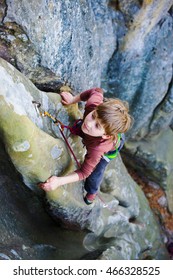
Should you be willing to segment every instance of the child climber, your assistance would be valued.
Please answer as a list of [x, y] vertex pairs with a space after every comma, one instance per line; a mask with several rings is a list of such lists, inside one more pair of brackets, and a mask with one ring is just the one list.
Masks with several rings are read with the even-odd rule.
[[131, 127], [132, 119], [128, 112], [128, 104], [118, 99], [109, 99], [103, 100], [103, 91], [99, 88], [92, 88], [92, 89], [85, 91], [78, 95], [74, 96], [68, 92], [61, 92], [62, 104], [67, 105], [73, 104], [82, 101], [86, 101], [86, 102], [83, 120], [78, 122], [74, 130], [74, 134], [78, 135], [83, 139], [83, 143], [86, 147], [87, 152], [83, 163], [79, 169], [68, 175], [60, 177], [54, 176], [50, 177], [45, 183], [40, 183], [41, 188], [46, 191], [54, 190], [62, 185], [86, 179], [85, 181], [84, 188], [87, 192], [84, 198], [85, 204], [92, 204], [96, 197], [99, 188], [103, 178], [104, 171], [110, 159], [115, 158], [118, 151], [122, 148], [124, 140], [124, 133]]

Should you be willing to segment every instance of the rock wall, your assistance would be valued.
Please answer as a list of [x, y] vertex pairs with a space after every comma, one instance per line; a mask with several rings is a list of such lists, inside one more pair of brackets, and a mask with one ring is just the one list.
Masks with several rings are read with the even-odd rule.
[[[160, 259], [167, 259], [168, 255], [162, 241], [158, 225], [148, 205], [146, 198], [140, 189], [132, 180], [119, 157], [116, 161], [112, 161], [107, 171], [102, 187], [105, 194], [99, 195], [95, 203], [88, 207], [83, 200], [83, 190], [82, 186], [83, 182], [73, 183], [60, 187], [54, 191], [46, 192], [46, 202], [45, 206], [50, 215], [60, 224], [69, 229], [87, 229], [91, 231], [93, 235], [86, 235], [83, 242], [86, 249], [90, 251], [91, 243], [93, 251], [100, 251], [99, 257], [107, 260], [107, 251], [111, 245], [115, 249], [108, 254], [110, 259], [131, 259], [146, 258], [145, 252], [153, 258]], [[33, 103], [33, 98], [41, 102], [45, 108], [53, 108], [59, 118], [63, 119], [69, 122], [70, 113], [66, 112], [60, 101], [59, 95], [52, 93], [45, 93], [40, 91], [16, 69], [4, 60], [0, 58], [0, 137], [15, 167], [21, 174], [26, 185], [39, 194], [43, 198], [43, 194], [38, 191], [37, 183], [45, 180], [52, 175], [66, 174], [72, 170], [76, 169], [75, 165], [72, 161], [62, 140], [60, 133], [56, 132], [55, 125], [51, 128], [50, 120], [46, 120], [36, 113]], [[77, 137], [71, 138], [67, 133], [67, 137], [73, 147], [75, 143], [75, 153], [79, 159], [85, 153]], [[71, 116], [77, 114], [76, 106], [71, 106]], [[122, 252], [116, 249], [120, 242], [122, 245]], [[127, 243], [130, 249], [126, 252], [123, 251]], [[106, 244], [101, 242], [104, 237]], [[72, 113], [72, 107], [76, 114]], [[99, 249], [96, 243], [100, 244]], [[160, 250], [160, 244], [163, 245]], [[56, 138], [52, 135], [56, 134]]]
[[121, 31], [121, 35], [119, 38], [119, 47], [114, 53], [109, 64], [107, 73], [108, 73], [107, 82], [108, 80], [108, 91], [112, 94], [129, 101], [132, 113], [136, 121], [130, 133], [130, 138], [132, 139], [139, 140], [151, 135], [156, 135], [165, 128], [165, 121], [167, 126], [170, 124], [173, 116], [165, 117], [160, 112], [160, 122], [159, 120], [158, 111], [164, 111], [171, 101], [172, 75], [172, 68], [173, 52], [172, 48], [173, 30], [173, 21], [170, 8], [172, 4], [172, 1], [150, 1], [146, 5], [144, 0], [143, 6], [133, 15], [133, 19], [128, 21], [128, 29]]
[[[48, 2], [44, 0], [35, 1], [17, 0], [3, 0], [0, 4], [0, 56], [12, 64], [35, 84], [39, 89], [50, 92], [46, 94], [38, 90], [9, 66], [5, 66], [3, 60], [1, 71], [6, 88], [1, 91], [2, 117], [1, 137], [6, 144], [8, 152], [16, 167], [22, 174], [26, 184], [36, 190], [35, 182], [46, 178], [52, 174], [70, 170], [73, 166], [67, 153], [68, 160], [63, 161], [62, 165], [57, 165], [57, 159], [62, 159], [59, 150], [66, 150], [63, 142], [59, 139], [56, 146], [53, 136], [60, 136], [57, 130], [51, 126], [49, 122], [40, 120], [30, 103], [31, 99], [39, 99], [44, 105], [46, 109], [56, 110], [65, 122], [70, 122], [80, 114], [75, 108], [66, 113], [53, 93], [59, 91], [60, 87], [65, 84], [70, 85], [74, 93], [95, 86], [102, 86], [107, 96], [119, 97], [128, 101], [130, 105], [130, 111], [134, 118], [134, 125], [128, 135], [128, 141], [123, 152], [123, 158], [125, 162], [161, 185], [167, 194], [169, 210], [173, 212], [172, 198], [173, 194], [172, 173], [173, 169], [172, 154], [172, 139], [173, 117], [172, 94], [173, 90], [172, 75], [172, 68], [173, 52], [172, 48], [173, 32], [173, 15], [172, 0], [152, 1], [129, 0], [74, 1], [64, 0], [59, 2], [52, 0]], [[61, 218], [64, 214], [70, 219], [70, 213], [75, 214], [77, 226], [88, 227], [88, 220], [83, 217], [88, 215], [82, 205], [81, 195], [80, 191], [77, 211], [74, 197], [79, 193], [73, 184], [69, 189], [49, 194], [48, 199], [54, 210], [61, 205], [60, 210], [54, 214]], [[29, 139], [30, 130], [34, 131], [35, 139], [44, 137], [49, 144], [46, 152], [51, 164], [45, 163], [46, 173], [42, 172], [41, 165], [38, 158], [45, 162], [41, 152], [33, 139], [26, 142], [24, 135]], [[11, 109], [11, 105], [22, 111], [22, 119], [26, 126], [25, 132], [17, 112], [16, 116]], [[11, 128], [7, 126], [5, 113], [12, 120]], [[116, 192], [118, 203], [125, 203], [121, 195]], [[68, 201], [59, 202], [59, 198], [64, 193]], [[10, 87], [14, 89], [15, 98], [9, 97]], [[19, 128], [15, 128], [16, 140], [11, 129], [17, 123]], [[36, 170], [30, 157], [33, 150]], [[67, 211], [66, 207], [69, 200], [71, 201], [71, 210]], [[80, 142], [75, 146], [76, 152], [80, 150]], [[136, 250], [129, 258], [139, 255]], [[18, 142], [20, 132], [25, 133]], [[121, 180], [117, 180], [116, 190], [120, 184]], [[44, 144], [41, 140], [41, 148], [45, 149]], [[25, 161], [26, 169], [20, 164]], [[108, 185], [105, 180], [103, 190]], [[129, 207], [127, 217], [132, 218], [129, 214]], [[107, 181], [111, 185], [108, 175]], [[25, 97], [21, 98], [22, 91]], [[101, 222], [106, 219], [101, 217]], [[81, 210], [84, 215], [80, 216]]]
[[48, 3], [47, 1], [39, 0], [36, 2], [33, 0], [29, 1], [23, 0], [21, 1], [16, 0], [12, 1], [6, 1], [8, 7], [6, 16], [3, 22], [15, 22], [23, 27], [40, 56], [41, 64], [47, 67], [71, 85], [77, 92], [91, 87], [95, 84], [100, 85], [101, 73], [106, 65], [114, 50], [115, 40], [112, 23], [111, 15], [109, 9], [105, 0], [97, 1], [80, 1], [78, 0], [74, 2], [69, 0], [63, 1], [58, 1], [52, 0]]
[[[26, 75], [41, 89], [48, 91], [58, 90], [63, 83], [69, 84], [73, 89], [75, 93], [94, 86], [102, 86], [108, 96], [115, 96], [129, 101], [131, 112], [135, 120], [133, 127], [129, 134], [130, 147], [135, 142], [133, 149], [126, 149], [136, 163], [139, 159], [135, 157], [137, 150], [145, 148], [140, 145], [136, 147], [136, 141], [143, 140], [152, 141], [156, 138], [160, 138], [163, 131], [170, 136], [169, 129], [173, 127], [172, 84], [172, 68], [173, 52], [172, 47], [173, 33], [172, 0], [152, 1], [127, 0], [120, 1], [116, 0], [106, 1], [70, 1], [66, 0], [58, 2], [54, 0], [48, 2], [42, 0], [29, 2], [25, 0], [20, 1], [16, 0], [12, 1], [2, 1], [1, 8], [1, 36], [2, 40], [0, 51], [1, 55]], [[160, 160], [166, 163], [162, 165], [159, 160], [160, 154], [154, 155], [148, 149], [145, 156], [140, 155], [140, 165], [144, 162], [146, 167], [148, 163], [151, 167], [150, 177], [158, 182], [163, 182], [163, 189], [167, 185], [168, 192], [173, 196], [173, 187], [170, 179], [172, 170], [169, 158]], [[156, 165], [161, 167], [163, 173], [165, 168], [170, 170], [164, 178], [156, 177], [152, 175]], [[157, 164], [153, 165], [153, 160], [149, 160], [154, 156], [156, 158]], [[173, 209], [169, 202], [169, 208], [173, 213]]]
[[173, 111], [172, 94], [173, 90], [172, 75], [173, 49], [172, 50], [173, 32], [172, 1], [143, 1], [142, 5], [137, 1], [132, 1], [127, 5], [127, 1], [123, 1], [119, 6], [115, 6], [115, 1], [111, 1], [116, 13], [125, 17], [121, 19], [124, 24], [122, 29], [122, 25], [115, 15], [115, 21], [117, 25], [118, 39], [118, 43], [119, 47], [115, 51], [109, 62], [106, 78], [104, 84], [109, 94], [129, 101], [131, 111], [135, 121], [132, 129], [129, 134], [129, 142], [126, 148], [125, 155], [129, 154], [131, 160], [125, 162], [129, 165], [147, 175], [151, 179], [157, 181], [166, 192], [169, 203], [169, 210], [173, 212], [172, 200], [173, 194], [172, 174], [173, 168], [172, 159], [172, 150], [171, 146], [172, 140], [172, 129]]
[[42, 200], [41, 200], [29, 189], [24, 184], [21, 179], [21, 175], [17, 172], [4, 149], [4, 144], [0, 141], [0, 260], [28, 260], [32, 259], [37, 260], [49, 260], [58, 259], [63, 260], [72, 259], [76, 260], [84, 257], [88, 252], [83, 246], [83, 238], [85, 238], [85, 233], [80, 232], [80, 233], [59, 228], [56, 224], [45, 211]]

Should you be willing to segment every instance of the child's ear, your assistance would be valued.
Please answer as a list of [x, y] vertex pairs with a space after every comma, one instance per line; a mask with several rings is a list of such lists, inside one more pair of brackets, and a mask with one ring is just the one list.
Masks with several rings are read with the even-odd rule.
[[102, 136], [103, 139], [111, 139], [112, 137], [112, 136], [104, 134]]

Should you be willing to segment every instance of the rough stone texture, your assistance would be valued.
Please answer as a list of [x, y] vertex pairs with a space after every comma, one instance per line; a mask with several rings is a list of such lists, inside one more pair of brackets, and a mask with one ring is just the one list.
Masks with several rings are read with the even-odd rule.
[[[149, 147], [152, 146], [156, 138], [160, 145], [160, 150], [164, 145], [162, 136], [163, 132], [167, 138], [166, 155], [172, 155], [172, 149], [170, 149], [172, 140], [172, 136], [169, 132], [169, 127], [172, 128], [173, 111], [172, 100], [172, 94], [173, 90], [172, 81], [172, 71], [173, 51], [172, 47], [173, 37], [173, 32], [172, 1], [144, 1], [140, 9], [138, 1], [130, 1], [128, 6], [125, 0], [118, 7], [112, 0], [112, 5], [115, 10], [114, 21], [118, 31], [118, 46], [109, 62], [107, 76], [103, 78], [103, 84], [109, 95], [115, 96], [129, 101], [130, 109], [135, 121], [133, 127], [130, 131], [128, 137], [136, 147], [140, 145], [140, 154], [134, 152], [133, 145], [129, 145], [127, 151], [131, 159], [130, 164], [158, 182], [160, 182], [168, 194], [172, 193], [173, 187], [171, 177], [172, 167], [172, 161], [171, 156], [166, 156], [157, 149], [151, 150]], [[148, 167], [146, 172], [143, 165], [136, 165], [140, 156], [140, 162], [147, 162]], [[170, 211], [172, 211], [172, 195], [168, 198]], [[148, 145], [149, 152], [145, 152], [147, 140]], [[164, 174], [160, 170], [167, 170]], [[163, 163], [161, 168], [160, 160]], [[130, 17], [126, 17], [127, 13]], [[121, 21], [121, 25], [117, 24]], [[139, 145], [138, 140], [141, 140]], [[164, 156], [160, 159], [161, 155]], [[129, 9], [130, 4], [131, 10]]]
[[20, 1], [16, 0], [13, 1], [7, 0], [8, 9], [5, 22], [14, 21], [20, 25], [22, 25], [38, 53], [41, 55], [41, 64], [47, 67], [53, 71], [65, 81], [67, 81], [76, 91], [80, 91], [90, 87], [96, 84], [100, 84], [101, 73], [106, 65], [114, 50], [115, 39], [113, 33], [112, 21], [107, 4], [107, 0], [95, 1], [74, 1], [66, 0], [60, 1], [52, 0], [48, 2], [40, 0], [36, 2], [33, 0], [29, 1], [25, 0]]
[[0, 56], [9, 62], [14, 66], [26, 76], [40, 89], [46, 91], [52, 91], [57, 92], [64, 83], [59, 77], [55, 75], [52, 71], [45, 67], [41, 66], [41, 61], [40, 63], [41, 57], [36, 51], [33, 45], [24, 31], [21, 26], [20, 26], [15, 23], [6, 23], [0, 27]]
[[[46, 94], [40, 91], [19, 72], [14, 69], [11, 65], [0, 59], [0, 78], [1, 82], [0, 93], [0, 109], [1, 126], [0, 130], [1, 134], [1, 138], [4, 142], [7, 150], [16, 168], [23, 176], [25, 183], [32, 188], [36, 189], [35, 184], [41, 181], [45, 181], [49, 177], [54, 174], [59, 174], [65, 171], [71, 161], [65, 144], [61, 139], [55, 139], [53, 136], [60, 136], [59, 130], [48, 118], [44, 118], [38, 115], [32, 102], [34, 100], [42, 103], [44, 110], [50, 109], [56, 110], [56, 116], [62, 120], [62, 121], [69, 120], [68, 113], [62, 107], [59, 96], [53, 93], [48, 93]], [[52, 136], [46, 134], [49, 132]], [[38, 127], [39, 127], [45, 131], [40, 130]]]
[[[137, 259], [147, 250], [148, 255], [153, 255], [153, 258], [159, 259], [163, 258], [167, 260], [168, 256], [161, 237], [158, 226], [147, 203], [146, 199], [140, 188], [136, 185], [128, 174], [120, 158], [112, 162], [103, 183], [103, 190], [108, 193], [101, 193], [95, 204], [88, 206], [83, 202], [83, 196], [82, 183], [70, 184], [58, 188], [57, 190], [48, 192], [46, 195], [47, 202], [46, 206], [51, 216], [59, 222], [65, 227], [75, 229], [89, 229], [93, 234], [96, 244], [91, 246], [94, 251], [99, 249], [102, 253], [112, 245], [116, 247], [122, 242], [121, 246], [125, 246], [128, 239], [129, 250], [123, 253], [122, 258], [127, 259]], [[44, 93], [35, 88], [23, 75], [12, 66], [0, 58], [0, 86], [0, 95], [1, 99], [0, 118], [0, 132], [1, 138], [10, 157], [17, 170], [20, 172], [23, 177], [25, 184], [35, 190], [37, 190], [36, 183], [45, 180], [52, 174], [66, 174], [70, 171], [75, 169], [74, 163], [70, 160], [64, 144], [57, 133], [58, 140], [51, 136], [55, 131], [48, 124], [38, 117], [32, 104], [33, 96], [40, 101], [46, 107], [53, 108], [54, 103], [56, 113], [62, 116], [65, 109], [63, 109], [58, 96], [54, 93]], [[88, 240], [88, 236], [86, 236], [84, 242], [85, 248], [91, 250]], [[105, 243], [101, 248], [97, 248], [97, 243], [103, 243], [99, 240], [105, 239]], [[119, 257], [114, 254], [110, 253], [109, 258], [113, 259]], [[76, 142], [74, 137], [71, 141], [72, 145]], [[77, 142], [78, 151], [82, 150]], [[79, 153], [75, 153], [80, 157], [84, 155]], [[93, 240], [89, 234], [90, 243]], [[149, 225], [152, 224], [152, 232]], [[119, 167], [115, 171], [115, 166]], [[68, 113], [66, 117], [68, 120]]]
[[[108, 167], [102, 185], [102, 191], [111, 194], [115, 199], [114, 203], [108, 203], [107, 207], [103, 209], [105, 215], [108, 215], [107, 220], [104, 217], [104, 224], [106, 221], [106, 227], [105, 225], [101, 232], [96, 228], [84, 238], [84, 243], [86, 248], [92, 251], [104, 251], [98, 258], [103, 260], [117, 259], [146, 259], [144, 258], [160, 259], [165, 258], [164, 246], [159, 248], [159, 241], [153, 237], [157, 230], [157, 224], [154, 217], [150, 213], [148, 206], [148, 202], [144, 199], [143, 194], [138, 186], [132, 181], [130, 176], [124, 176], [125, 168], [120, 158], [117, 158], [115, 162], [113, 160]], [[108, 246], [108, 239], [110, 239], [111, 246]], [[155, 239], [154, 244], [149, 242], [154, 239]], [[115, 165], [119, 167], [115, 169]], [[104, 195], [102, 199], [105, 199]], [[152, 224], [152, 227], [148, 226]]]
[[[130, 109], [135, 121], [133, 128], [128, 135], [130, 141], [123, 152], [131, 159], [128, 163], [145, 173], [145, 166], [151, 166], [146, 170], [146, 175], [161, 183], [168, 196], [169, 208], [172, 212], [172, 191], [173, 187], [171, 174], [172, 166], [172, 134], [169, 128], [173, 129], [172, 96], [173, 87], [172, 82], [172, 68], [173, 52], [172, 48], [173, 34], [173, 15], [172, 0], [152, 0], [92, 1], [57, 1], [53, 0], [49, 1], [42, 0], [36, 1], [3, 0], [0, 4], [0, 19], [1, 23], [0, 30], [0, 56], [11, 63], [22, 72], [40, 88], [46, 91], [58, 91], [63, 82], [68, 83], [77, 92], [90, 87], [102, 85], [108, 95], [128, 100], [130, 105]], [[51, 92], [43, 98], [46, 109], [55, 110], [54, 102], [59, 102]], [[30, 120], [36, 124], [38, 120], [28, 105], [27, 115], [25, 119], [28, 128], [36, 128]], [[40, 127], [52, 136], [57, 134], [60, 138], [57, 130], [44, 120], [43, 124], [39, 123]], [[31, 143], [24, 138], [23, 145], [17, 143], [14, 147], [15, 153], [22, 149], [26, 149]], [[58, 113], [67, 123], [74, 118], [74, 110], [71, 111], [72, 117], [66, 119], [64, 112], [59, 108]], [[155, 140], [160, 149], [164, 146], [162, 141], [166, 141], [165, 154], [161, 153], [159, 149], [151, 149]], [[72, 194], [76, 195], [75, 186], [70, 186]], [[56, 157], [58, 149], [54, 148], [52, 156]], [[75, 147], [77, 154], [80, 149], [80, 142]], [[123, 202], [124, 195], [120, 195], [119, 203]], [[36, 129], [36, 133], [41, 137], [42, 133]], [[5, 109], [7, 105], [3, 99], [2, 103]], [[98, 257], [99, 249], [94, 252]], [[77, 218], [79, 212], [74, 209]], [[57, 199], [57, 194], [50, 194]], [[18, 99], [21, 108], [22, 100]], [[73, 147], [76, 139], [72, 139]], [[40, 172], [38, 177], [34, 182], [40, 179]], [[11, 111], [6, 110], [11, 117]], [[37, 91], [36, 96], [42, 94]], [[131, 252], [129, 256], [136, 255]], [[16, 167], [20, 165], [18, 160]], [[109, 175], [110, 171], [107, 178], [109, 183]], [[114, 195], [117, 197], [117, 190]], [[44, 173], [45, 177], [49, 174]], [[66, 187], [64, 192], [66, 196]], [[32, 87], [31, 91], [35, 92]]]
[[[171, 1], [164, 1], [169, 3], [163, 5], [163, 1], [152, 1], [153, 5], [144, 6], [135, 15], [132, 23], [128, 30], [124, 28], [124, 38], [120, 37], [119, 47], [115, 52], [109, 63], [108, 70], [108, 93], [128, 101], [129, 101], [132, 114], [136, 120], [130, 133], [130, 137], [137, 140], [145, 137], [149, 132], [149, 126], [155, 110], [163, 101], [168, 90], [169, 85], [172, 79], [172, 68], [173, 52], [172, 48], [173, 34], [173, 20], [171, 15], [165, 13], [165, 9], [169, 10]], [[156, 18], [155, 14], [158, 14]]]
[[168, 91], [163, 100], [154, 111], [153, 114], [152, 120], [150, 124], [149, 131], [149, 135], [147, 136], [151, 137], [154, 135], [158, 135], [160, 132], [165, 131], [170, 126], [171, 129], [173, 130], [171, 126], [171, 124], [173, 120], [173, 82], [171, 81], [169, 85]]
[[83, 238], [85, 237], [85, 233], [81, 232], [76, 232], [59, 228], [56, 224], [45, 211], [42, 201], [30, 190], [22, 183], [21, 176], [16, 171], [10, 159], [4, 150], [4, 147], [0, 141], [0, 260], [22, 260], [20, 259], [31, 260], [58, 259], [62, 260], [83, 258], [88, 252], [83, 246]]
[[6, 2], [5, 0], [1, 0], [0, 3], [0, 23], [2, 23], [6, 13], [6, 7], [7, 9]]
[[[173, 142], [169, 140], [173, 138], [173, 131], [170, 129], [166, 129], [168, 130], [164, 131], [158, 136], [153, 137], [150, 141], [143, 140], [136, 142], [129, 142], [126, 146], [126, 152], [124, 152], [124, 160], [127, 166], [129, 165], [136, 169], [140, 170], [141, 174], [145, 169], [145, 174], [148, 178], [152, 179], [159, 184], [165, 190], [167, 197], [169, 209], [173, 214], [173, 183], [172, 185], [173, 179], [173, 159], [172, 155], [173, 147]], [[129, 149], [131, 152], [129, 156], [127, 154]]]
[[[107, 1], [73, 1], [66, 0], [58, 2], [54, 0], [48, 2], [43, 0], [36, 1], [16, 0], [12, 1], [8, 0], [2, 2], [1, 7], [2, 20], [3, 24], [1, 38], [0, 55], [12, 63], [29, 78], [41, 89], [54, 91], [58, 91], [63, 81], [71, 86], [75, 93], [93, 86], [102, 86], [108, 95], [125, 99], [129, 102], [131, 112], [135, 120], [133, 127], [129, 134], [129, 138], [134, 141], [144, 140], [147, 136], [148, 141], [157, 134], [159, 138], [160, 131], [173, 127], [172, 94], [172, 69], [173, 51], [172, 47], [173, 35], [173, 23], [172, 0], [150, 1], [127, 0], [119, 1], [115, 0]], [[20, 25], [20, 34], [13, 31]], [[151, 170], [150, 177], [154, 167], [150, 161]], [[168, 190], [173, 187], [169, 182]]]

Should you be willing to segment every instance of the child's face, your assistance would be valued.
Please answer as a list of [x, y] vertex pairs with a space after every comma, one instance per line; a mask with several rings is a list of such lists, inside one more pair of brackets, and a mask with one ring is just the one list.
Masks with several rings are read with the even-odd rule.
[[96, 118], [96, 111], [94, 110], [88, 114], [85, 118], [81, 128], [84, 133], [94, 137], [103, 137], [101, 138], [105, 139], [109, 138], [106, 134], [104, 129], [102, 125], [100, 124]]

